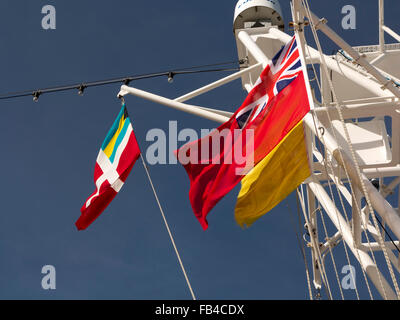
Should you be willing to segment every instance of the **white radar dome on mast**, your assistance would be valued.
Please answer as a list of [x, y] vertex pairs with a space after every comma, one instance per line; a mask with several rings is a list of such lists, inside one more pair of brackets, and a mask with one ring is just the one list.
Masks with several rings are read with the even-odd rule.
[[236, 5], [235, 9], [234, 18], [234, 25], [233, 27], [234, 31], [238, 29], [242, 29], [258, 27], [271, 26], [278, 26], [283, 32], [284, 28], [284, 21], [282, 15], [282, 11], [278, 0], [239, 0]]

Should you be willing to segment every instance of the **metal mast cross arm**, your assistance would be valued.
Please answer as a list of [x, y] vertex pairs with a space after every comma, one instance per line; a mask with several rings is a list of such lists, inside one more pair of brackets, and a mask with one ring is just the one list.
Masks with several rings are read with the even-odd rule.
[[[309, 157], [314, 174], [305, 182], [307, 194], [299, 197], [308, 228], [313, 232], [312, 247], [314, 274], [314, 284], [318, 290], [322, 282], [328, 285], [321, 255], [331, 249], [331, 244], [337, 242], [330, 240], [321, 244], [318, 240], [318, 229], [315, 211], [322, 208], [337, 230], [331, 239], [342, 239], [345, 249], [348, 247], [360, 264], [361, 268], [375, 286], [383, 298], [396, 299], [398, 288], [393, 280], [396, 293], [378, 268], [374, 252], [382, 250], [394, 266], [397, 258], [392, 251], [399, 242], [400, 236], [400, 215], [385, 198], [383, 189], [379, 190], [370, 182], [369, 178], [398, 177], [389, 184], [393, 189], [397, 187], [400, 174], [400, 92], [391, 79], [400, 79], [400, 72], [391, 76], [391, 70], [385, 70], [381, 64], [386, 58], [383, 34], [386, 32], [400, 41], [400, 37], [383, 24], [383, 1], [379, 0], [380, 10], [380, 42], [375, 56], [365, 56], [361, 48], [353, 48], [327, 26], [326, 20], [321, 20], [303, 6], [306, 0], [292, 0], [293, 26], [303, 54], [303, 62], [313, 66], [317, 63], [321, 69], [319, 86], [322, 102], [315, 101], [308, 84], [308, 88], [312, 111], [303, 119], [307, 127], [306, 133]], [[243, 88], [249, 92], [253, 87], [261, 71], [271, 60], [280, 47], [291, 39], [290, 35], [282, 31], [283, 22], [280, 8], [274, 6], [271, 1], [256, 0], [252, 2], [239, 1], [235, 11], [234, 30], [239, 58], [247, 60], [247, 68], [174, 99], [170, 99], [126, 85], [121, 86], [120, 96], [130, 94], [182, 111], [220, 123], [226, 122], [232, 114], [226, 111], [186, 104], [184, 102], [237, 79], [241, 79]], [[308, 21], [312, 27], [324, 33], [348, 54], [361, 68], [347, 61], [323, 54], [319, 45], [317, 50], [307, 45], [303, 31]], [[368, 220], [373, 216], [368, 211], [372, 209], [376, 211], [397, 238], [393, 243], [382, 241], [381, 231]], [[387, 157], [384, 162], [375, 162], [363, 163], [365, 150], [358, 146], [366, 146], [373, 158], [376, 153], [383, 152]], [[341, 201], [341, 211], [332, 194], [328, 194], [324, 183], [335, 185]], [[383, 117], [390, 117], [392, 121], [390, 147]], [[335, 120], [344, 126], [345, 133], [351, 129], [350, 139], [340, 139], [340, 126], [335, 126]], [[348, 219], [342, 196], [351, 207], [352, 220]], [[372, 141], [363, 140], [363, 132], [379, 139]], [[361, 198], [369, 199], [368, 206], [361, 208]], [[337, 100], [330, 97], [337, 88], [339, 92]], [[381, 146], [378, 152], [373, 150], [374, 144]], [[369, 233], [376, 242], [368, 241]], [[367, 236], [368, 243], [363, 240], [362, 233]], [[318, 142], [323, 145], [322, 149], [317, 147]], [[366, 121], [360, 118], [374, 118]], [[400, 46], [396, 54], [400, 56]], [[372, 294], [366, 281], [371, 298]], [[256, 3], [258, 8], [254, 10]]]

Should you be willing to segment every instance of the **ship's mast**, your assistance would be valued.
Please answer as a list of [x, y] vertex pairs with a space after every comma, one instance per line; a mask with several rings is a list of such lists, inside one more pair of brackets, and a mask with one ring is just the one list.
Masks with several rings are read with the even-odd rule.
[[[299, 42], [305, 64], [314, 74], [312, 85], [308, 88], [313, 110], [306, 116], [308, 151], [313, 175], [297, 190], [307, 230], [310, 237], [308, 245], [311, 249], [314, 288], [318, 290], [324, 285], [328, 290], [328, 297], [332, 298], [325, 266], [326, 257], [330, 254], [334, 265], [334, 249], [342, 241], [348, 263], [352, 254], [359, 266], [372, 299], [371, 283], [384, 299], [399, 299], [400, 295], [397, 279], [400, 271], [399, 262], [400, 217], [398, 209], [392, 204], [400, 202], [400, 122], [400, 66], [396, 63], [400, 57], [400, 36], [384, 24], [384, 0], [379, 0], [379, 45], [352, 47], [348, 44], [328, 26], [326, 19], [321, 19], [312, 13], [307, 0], [293, 0], [291, 4], [292, 10], [292, 26]], [[244, 90], [250, 91], [262, 70], [282, 45], [288, 42], [291, 36], [283, 31], [283, 19], [278, 0], [240, 0], [236, 6], [234, 22], [234, 34], [236, 39], [239, 59], [245, 61], [243, 70], [198, 89], [175, 99], [169, 99], [125, 85], [121, 87], [120, 96], [131, 94], [186, 112], [222, 123], [228, 120], [231, 113], [206, 107], [189, 105], [186, 101], [237, 79], [241, 79]], [[318, 37], [321, 31], [342, 49], [337, 54], [330, 56], [323, 54]], [[313, 37], [318, 47], [313, 48], [307, 44], [305, 30], [307, 35]], [[385, 44], [384, 33], [393, 37], [398, 43]], [[338, 283], [338, 269], [334, 266]], [[383, 253], [383, 257], [377, 258], [378, 253]], [[397, 192], [396, 200], [392, 195]], [[330, 220], [330, 227], [325, 226]]]
[[[321, 102], [316, 101], [314, 116], [307, 121], [310, 132], [309, 148], [317, 161], [313, 162], [314, 170], [320, 172], [320, 176], [316, 174], [306, 183], [307, 196], [300, 194], [308, 227], [311, 237], [315, 237], [318, 248], [312, 243], [314, 263], [320, 274], [314, 280], [316, 287], [323, 278], [321, 265], [321, 247], [326, 251], [340, 240], [344, 241], [359, 263], [363, 273], [367, 275], [384, 299], [395, 299], [400, 297], [397, 279], [399, 268], [397, 253], [400, 235], [400, 219], [398, 211], [385, 199], [386, 195], [394, 190], [399, 182], [399, 150], [398, 131], [399, 115], [398, 111], [400, 92], [395, 81], [396, 77], [391, 67], [400, 55], [400, 47], [394, 48], [385, 45], [382, 32], [387, 28], [383, 25], [383, 0], [379, 0], [380, 16], [379, 23], [380, 45], [373, 49], [365, 47], [353, 48], [332, 30], [328, 26], [325, 19], [321, 19], [312, 13], [306, 1], [294, 0], [292, 4], [293, 24], [299, 40], [309, 54], [308, 58], [317, 58], [321, 76], [320, 83]], [[328, 216], [338, 231], [321, 244], [318, 240], [317, 211], [324, 208], [322, 215]], [[341, 48], [344, 59], [335, 56], [330, 58], [323, 55], [318, 39], [317, 30], [322, 32]], [[318, 53], [308, 50], [303, 33], [305, 21], [309, 24], [318, 47]], [[378, 265], [376, 255], [378, 251], [382, 252], [390, 274], [390, 281], [386, 279], [381, 271], [382, 265]], [[385, 232], [379, 227], [376, 212], [394, 236], [390, 241], [386, 241]], [[333, 60], [340, 66], [346, 66], [346, 71], [334, 69], [331, 63], [327, 63]], [[392, 132], [388, 134], [386, 126], [390, 118], [392, 122]], [[346, 77], [346, 73], [351, 71], [354, 77]], [[334, 195], [332, 185], [336, 190], [338, 196]], [[318, 147], [318, 143], [323, 146], [323, 151]], [[383, 184], [390, 180], [389, 187]], [[362, 199], [367, 204], [362, 208]], [[346, 211], [346, 204], [352, 209]], [[386, 53], [390, 47], [390, 56]], [[370, 179], [376, 179], [374, 185]], [[327, 183], [329, 188], [324, 187]]]

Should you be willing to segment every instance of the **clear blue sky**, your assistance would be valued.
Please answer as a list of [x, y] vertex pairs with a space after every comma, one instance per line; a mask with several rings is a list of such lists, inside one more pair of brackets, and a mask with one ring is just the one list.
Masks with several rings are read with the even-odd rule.
[[[119, 85], [87, 89], [82, 97], [72, 92], [43, 95], [36, 104], [30, 97], [0, 101], [0, 133], [2, 137], [0, 228], [0, 299], [191, 299], [141, 163], [137, 162], [121, 192], [96, 222], [85, 231], [78, 232], [74, 225], [84, 201], [93, 190], [93, 169], [99, 148], [120, 107], [117, 97]], [[0, 72], [0, 93], [138, 74], [238, 59], [232, 30], [234, 0], [179, 1], [175, 0], [131, 1], [127, 0], [101, 1], [53, 1], [3, 0], [0, 4]], [[308, 299], [304, 264], [299, 249], [291, 220], [297, 213], [294, 194], [248, 229], [242, 230], [235, 222], [233, 216], [238, 187], [219, 203], [209, 215], [209, 229], [204, 232], [192, 213], [188, 197], [189, 181], [183, 168], [178, 165], [156, 165], [149, 168], [194, 290], [199, 299]], [[313, 11], [329, 20], [329, 25], [353, 45], [377, 44], [378, 40], [377, 0], [341, 1], [310, 1]], [[127, 104], [141, 148], [145, 150], [152, 142], [146, 142], [146, 133], [154, 127], [168, 131], [168, 120], [178, 120], [178, 128], [214, 128], [215, 123], [160, 106], [131, 96], [127, 98]], [[219, 78], [222, 74], [203, 74], [177, 77], [171, 85], [166, 78], [132, 82], [133, 86], [172, 98], [176, 97]], [[191, 103], [234, 111], [246, 96], [238, 81], [195, 99]], [[341, 8], [347, 4], [355, 5], [357, 12], [357, 30], [341, 30]], [[56, 30], [42, 30], [41, 25], [41, 7], [50, 3], [56, 7]], [[45, 291], [41, 287], [41, 267], [48, 264], [56, 267], [56, 290]], [[386, 23], [399, 33], [398, 20], [400, 6], [396, 0], [386, 0]], [[281, 0], [286, 26], [290, 20], [289, 0]], [[336, 47], [323, 37], [324, 51], [330, 54]], [[366, 290], [362, 288], [362, 274], [358, 274], [362, 298], [369, 298]], [[337, 263], [340, 268], [346, 263], [340, 254]], [[331, 269], [331, 281], [335, 287], [335, 279]], [[347, 297], [355, 298], [354, 293], [346, 292]]]

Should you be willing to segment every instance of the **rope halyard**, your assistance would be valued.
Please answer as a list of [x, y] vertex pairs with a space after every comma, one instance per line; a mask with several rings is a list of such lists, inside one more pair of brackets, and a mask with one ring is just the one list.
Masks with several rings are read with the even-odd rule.
[[[153, 192], [155, 198], [161, 214], [166, 228], [172, 245], [174, 249], [176, 255], [182, 272], [185, 278], [186, 283], [190, 292], [192, 299], [192, 300], [196, 300], [196, 296], [195, 295], [183, 264], [178, 250], [174, 240], [174, 238], [170, 229], [164, 212], [162, 207], [157, 193], [152, 180], [145, 160], [142, 154], [143, 153], [140, 153], [140, 157], [148, 179]], [[122, 106], [126, 105], [125, 104], [125, 100], [123, 95], [118, 95], [119, 100], [120, 99]], [[133, 122], [131, 125], [133, 126]]]
[[[325, 171], [328, 176], [331, 176], [332, 180], [336, 186], [339, 186], [340, 180], [336, 181], [333, 177], [335, 177], [333, 174], [334, 173], [333, 166], [332, 162], [330, 161], [325, 152], [323, 163]], [[344, 206], [343, 198], [340, 192], [338, 190], [339, 201], [340, 199], [341, 206], [343, 210], [347, 225], [351, 224], [350, 223], [345, 205]], [[361, 269], [369, 292], [370, 297], [373, 301], [373, 297], [369, 285], [368, 279], [363, 268], [363, 264], [360, 259], [359, 260], [362, 267]], [[331, 200], [334, 201], [334, 197], [333, 193], [332, 184], [328, 178], [328, 183], [330, 194]], [[347, 248], [346, 242], [343, 241], [344, 248], [348, 264], [351, 264]], [[323, 132], [318, 135], [319, 139], [325, 144], [324, 135], [323, 137]], [[339, 227], [339, 231], [342, 235], [342, 227], [339, 219], [338, 218]], [[313, 121], [316, 129], [316, 124], [315, 119], [313, 114]], [[332, 170], [332, 175], [329, 173], [328, 166]], [[359, 298], [358, 291], [356, 289], [356, 293], [358, 300]], [[371, 253], [374, 258], [374, 254], [371, 248], [370, 249]], [[360, 258], [360, 257], [357, 250], [357, 257]], [[336, 212], [336, 216], [338, 217], [338, 212]], [[317, 129], [316, 132], [320, 132]], [[364, 230], [365, 234], [367, 232]], [[353, 195], [354, 197], [354, 192]], [[375, 257], [374, 260], [375, 262]]]
[[160, 202], [156, 191], [153, 183], [146, 163], [142, 154], [142, 152], [140, 155], [142, 162], [144, 168], [148, 179], [150, 184], [155, 198], [157, 203], [164, 222], [166, 228], [168, 233], [175, 252], [180, 265], [180, 267], [184, 276], [189, 290], [191, 294], [193, 300], [196, 300], [193, 290], [185, 269], [183, 264], [178, 250], [176, 245], [172, 234], [170, 229], [165, 215]]
[[[372, 292], [371, 291], [366, 273], [364, 269], [363, 264], [358, 251], [356, 251], [356, 254], [362, 268], [361, 268], [366, 285], [371, 299], [373, 300]], [[329, 176], [328, 165], [329, 165], [331, 169], [333, 175], [333, 164], [327, 158], [325, 153], [325, 158], [324, 165], [326, 172]], [[349, 225], [349, 221], [346, 208], [345, 208], [342, 197], [340, 191], [338, 193], [340, 200], [345, 216], [347, 225]], [[328, 70], [327, 70], [324, 58], [322, 55], [323, 54], [320, 45], [318, 47], [321, 56], [323, 60], [322, 63], [325, 67], [323, 70], [325, 73], [325, 75], [328, 75]], [[311, 21], [311, 26], [313, 33], [315, 41], [319, 44], [318, 37]], [[327, 115], [329, 119], [329, 123], [331, 124], [331, 128], [335, 138], [337, 141], [335, 130], [333, 130], [332, 121], [330, 117], [329, 112]], [[330, 188], [331, 198], [334, 202], [334, 198], [331, 184], [328, 179], [329, 190]], [[346, 246], [344, 246], [346, 254], [346, 257], [349, 264], [349, 258]], [[376, 266], [376, 262], [374, 254], [371, 248], [370, 249]], [[342, 234], [342, 229], [340, 221], [338, 219], [339, 223], [339, 230]], [[351, 186], [352, 197], [355, 197], [355, 193]], [[311, 14], [308, 9], [306, 13], [310, 19]], [[350, 180], [348, 173], [346, 168], [344, 168], [348, 179]], [[334, 180], [336, 179], [332, 179], [336, 186], [340, 182]], [[324, 137], [322, 134], [322, 139], [319, 137], [325, 145]], [[316, 127], [315, 119], [313, 114], [314, 127]], [[334, 92], [333, 85], [331, 85], [331, 91]], [[383, 288], [382, 281], [379, 276], [380, 283]], [[333, 92], [332, 94], [332, 99], [334, 100]], [[359, 212], [359, 208], [357, 206], [357, 212]], [[321, 89], [320, 85], [319, 87], [320, 91]], [[385, 291], [383, 295], [386, 295]], [[314, 69], [314, 65], [312, 64], [312, 65]], [[339, 214], [336, 212], [337, 216]], [[366, 233], [365, 231], [366, 236], [368, 237]], [[330, 80], [328, 76], [328, 80]]]
[[[336, 266], [331, 248], [329, 247], [332, 260], [334, 264], [335, 271], [340, 291], [341, 291], [342, 299], [344, 298], [342, 293], [341, 284], [339, 283], [337, 271]], [[316, 80], [318, 87], [321, 93], [321, 86], [319, 81], [317, 75], [314, 64], [311, 62], [312, 69], [314, 73], [314, 80]], [[346, 243], [347, 242], [343, 241], [344, 248], [348, 265], [351, 265], [349, 255], [347, 249]], [[310, 55], [309, 48], [306, 44], [306, 41], [303, 33], [298, 34], [300, 38], [304, 40], [305, 48], [308, 52], [309, 57]], [[314, 117], [314, 113], [312, 118], [314, 122], [315, 131], [321, 135], [323, 140], [324, 131], [317, 130], [317, 129]], [[330, 196], [333, 202], [334, 202], [333, 190], [329, 179], [328, 180], [329, 188], [330, 192]], [[347, 222], [348, 224], [348, 220], [345, 206], [341, 200], [342, 207], [346, 215]], [[366, 279], [364, 270], [362, 270], [364, 274], [364, 278], [367, 284], [368, 289], [370, 293], [367, 277]], [[342, 235], [342, 229], [341, 224], [338, 218], [339, 226], [339, 231]], [[356, 286], [355, 290], [357, 298], [360, 299], [357, 288]], [[325, 167], [326, 172], [328, 172], [326, 165], [326, 158], [323, 162]], [[321, 213], [321, 219], [323, 219], [322, 212]], [[371, 294], [370, 292], [371, 299], [373, 299]], [[317, 128], [322, 130], [324, 128]], [[336, 210], [336, 216], [338, 213]], [[340, 197], [340, 192], [339, 195]]]
[[[345, 214], [347, 224], [349, 224], [349, 220], [347, 214], [347, 212], [344, 206], [341, 194], [338, 192], [340, 199], [341, 204]], [[376, 266], [376, 260], [369, 241], [365, 228], [363, 230], [366, 236], [371, 254]], [[367, 277], [366, 277], [364, 269], [362, 268], [363, 275], [369, 292], [370, 294], [371, 299], [373, 299], [369, 286]], [[327, 169], [327, 162], [329, 163], [332, 170], [333, 170], [332, 163], [326, 159], [323, 163], [325, 168], [326, 172], [330, 175]], [[331, 187], [330, 181], [328, 179], [328, 184], [330, 189], [331, 197], [332, 200], [334, 201], [333, 193]], [[349, 261], [348, 253], [347, 252], [346, 245], [344, 242], [344, 248], [346, 253], [346, 257]], [[355, 252], [357, 256], [360, 261], [361, 266], [364, 266], [363, 265], [359, 257], [358, 251]], [[313, 118], [315, 129], [317, 133], [318, 131], [316, 128], [315, 119], [313, 114]], [[336, 185], [341, 181], [339, 179], [337, 183], [332, 177], [332, 179]], [[321, 92], [321, 87], [317, 78], [317, 83], [320, 90]], [[311, 63], [313, 68], [314, 73], [316, 73], [315, 70], [313, 63]], [[380, 275], [378, 274], [380, 282], [382, 286], [382, 282], [380, 278]], [[321, 133], [322, 137], [321, 141], [324, 141], [323, 137], [323, 133]], [[314, 32], [314, 37], [318, 40], [316, 35]], [[339, 228], [341, 231], [341, 226], [339, 221]], [[310, 56], [309, 50], [310, 49], [306, 46], [307, 49]], [[345, 167], [345, 170], [348, 177], [348, 174]], [[354, 193], [352, 189], [351, 188], [353, 195], [354, 197]], [[320, 49], [320, 54], [322, 54], [322, 52]], [[328, 113], [328, 117], [330, 118], [330, 116]], [[358, 294], [356, 290], [356, 292], [358, 298]], [[358, 208], [357, 204], [356, 207]]]
[[[320, 127], [321, 130], [317, 130], [317, 127], [313, 113], [313, 123], [319, 139], [325, 144], [324, 137], [324, 128]], [[325, 167], [325, 171], [329, 176], [328, 165], [329, 163], [333, 173], [332, 163], [327, 159], [326, 152], [323, 161], [324, 169]], [[349, 221], [346, 208], [345, 208], [341, 194], [338, 192], [339, 197], [341, 205], [345, 215], [346, 221], [349, 225]], [[343, 241], [343, 245], [348, 265], [351, 265], [346, 243], [347, 242]], [[311, 63], [312, 67], [318, 87], [321, 93], [321, 86], [317, 76], [316, 78], [316, 72], [315, 67], [313, 63]], [[328, 183], [331, 200], [334, 202], [334, 198], [332, 186], [330, 180], [328, 179]], [[370, 294], [371, 299], [373, 299], [369, 286], [367, 276], [366, 278], [365, 272], [363, 268], [361, 268]], [[343, 235], [340, 219], [338, 219], [339, 228], [339, 232]], [[357, 286], [355, 286], [355, 290], [358, 301], [360, 299], [358, 293]], [[305, 45], [307, 51], [309, 56], [310, 56], [309, 46]], [[336, 184], [337, 184], [335, 180], [331, 180]], [[336, 212], [336, 216], [338, 217], [338, 212]], [[321, 219], [322, 217], [322, 213], [321, 211]]]
[[[326, 174], [330, 176], [329, 172], [328, 167], [332, 170], [332, 180], [337, 187], [340, 181], [335, 181], [333, 174], [333, 165], [331, 161], [330, 161], [325, 152], [323, 163]], [[344, 204], [343, 199], [341, 193], [337, 191], [347, 224], [350, 224], [346, 208]], [[364, 270], [363, 267], [361, 269], [371, 298], [373, 301], [373, 297], [369, 285], [369, 283]], [[346, 243], [347, 242], [343, 241], [343, 245], [348, 265], [351, 265]], [[331, 199], [334, 203], [334, 196], [333, 192], [332, 185], [328, 178], [328, 183], [330, 194]], [[335, 211], [339, 226], [339, 232], [343, 235], [342, 227], [339, 217], [338, 219], [339, 212]], [[356, 283], [355, 284], [355, 292], [358, 300], [360, 299]], [[317, 137], [325, 144], [323, 133], [319, 133], [322, 135]], [[315, 119], [313, 116], [314, 126], [316, 126]], [[359, 259], [361, 266], [363, 266], [360, 258]], [[323, 219], [322, 211], [321, 213], [321, 218]], [[356, 255], [359, 257], [358, 250]], [[371, 251], [373, 255], [373, 251], [371, 250]], [[354, 242], [354, 236], [353, 239]], [[318, 132], [320, 131], [315, 131]]]
[[[293, 226], [293, 227], [295, 231], [296, 237], [301, 254], [304, 262], [306, 274], [306, 276], [308, 288], [310, 300], [313, 300], [313, 294], [311, 284], [309, 266], [308, 268], [308, 263], [304, 246], [304, 241], [299, 235], [299, 230], [301, 231], [301, 220], [300, 209], [299, 198], [297, 192], [296, 193], [297, 212], [298, 216], [299, 229], [297, 230], [295, 222], [291, 218]], [[292, 212], [291, 208], [289, 208], [289, 204], [287, 201], [287, 204], [288, 210], [291, 214]]]
[[[355, 165], [357, 174], [359, 179], [360, 179], [362, 190], [364, 194], [375, 226], [378, 231], [378, 235], [379, 243], [385, 256], [385, 260], [387, 264], [398, 298], [400, 298], [400, 291], [398, 286], [396, 277], [395, 277], [391, 263], [389, 260], [386, 248], [376, 220], [370, 200], [366, 190], [365, 182], [363, 181], [359, 165], [356, 159], [354, 149], [351, 142], [350, 138], [338, 100], [331, 80], [327, 77], [328, 81], [332, 94], [338, 114], [344, 129], [345, 137], [349, 146], [350, 151], [353, 161]], [[327, 74], [327, 68], [325, 60], [318, 37], [316, 33], [315, 27], [312, 22], [310, 8], [309, 10], [308, 0], [302, 0], [305, 5], [306, 13], [311, 23], [311, 27], [321, 58], [321, 64], [323, 65], [325, 74]], [[385, 289], [383, 285], [381, 277], [379, 272], [377, 272], [381, 285], [383, 289], [384, 298], [387, 299]], [[350, 181], [346, 166], [344, 166], [345, 171], [347, 176]], [[341, 150], [338, 151], [343, 161], [343, 156]], [[357, 209], [357, 213], [361, 215], [361, 212], [356, 204]], [[354, 192], [351, 185], [352, 194], [354, 198]], [[376, 267], [377, 268], [375, 257], [373, 256]], [[370, 243], [367, 236], [367, 238], [371, 250]], [[364, 225], [364, 232], [366, 228]], [[334, 129], [333, 131], [334, 135], [335, 133]]]
[[[306, 225], [309, 233], [310, 235], [310, 239], [312, 243], [312, 246], [317, 255], [318, 266], [320, 271], [321, 276], [327, 290], [327, 294], [331, 301], [333, 299], [332, 294], [330, 288], [329, 280], [326, 273], [325, 266], [323, 262], [318, 241], [315, 236], [313, 231], [312, 226], [306, 214], [304, 216], [306, 221]], [[303, 212], [306, 212], [306, 210], [303, 203], [301, 201], [301, 204]], [[299, 187], [297, 191], [299, 197], [300, 195]], [[302, 196], [302, 199], [304, 199], [304, 196]]]
[[[344, 300], [344, 296], [338, 273], [336, 264], [332, 250], [332, 248], [330, 244], [328, 242], [328, 246], [330, 254], [334, 268], [335, 273], [337, 282], [338, 282], [338, 285], [342, 299], [343, 300]], [[325, 239], [328, 240], [328, 234], [325, 222], [323, 215], [323, 213], [319, 206], [318, 207], [320, 213], [321, 219], [325, 233]], [[355, 287], [357, 295], [358, 300], [359, 298], [357, 288]]]

